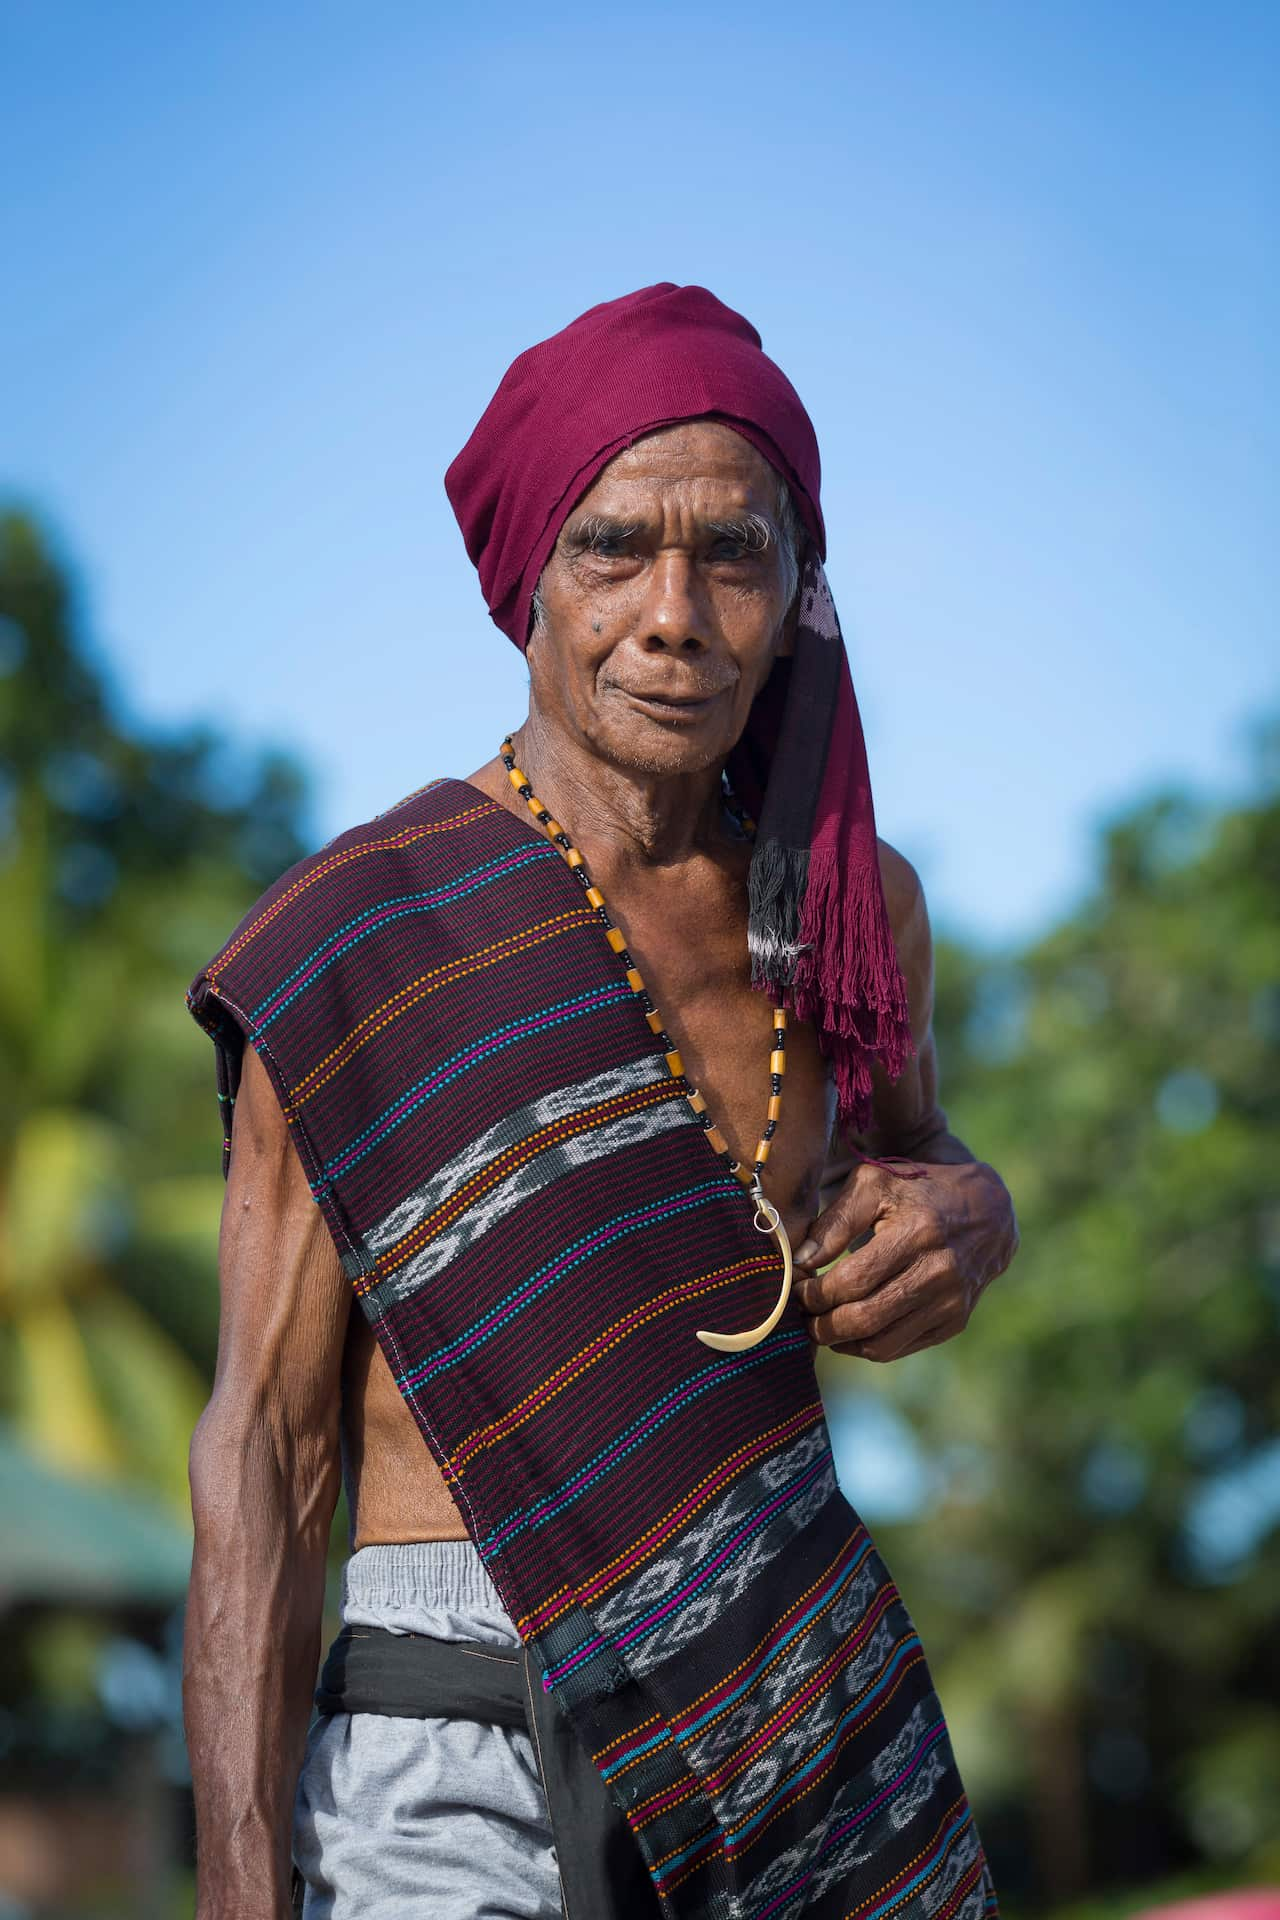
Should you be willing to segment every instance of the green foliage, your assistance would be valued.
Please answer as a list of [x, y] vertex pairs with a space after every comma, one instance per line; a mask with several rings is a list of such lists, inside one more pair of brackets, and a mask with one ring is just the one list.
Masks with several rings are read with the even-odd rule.
[[[991, 956], [939, 940], [937, 1010], [946, 1107], [958, 1132], [1005, 1174], [1018, 1208], [1023, 1248], [958, 1341], [884, 1368], [837, 1359], [827, 1372], [829, 1394], [882, 1394], [903, 1416], [922, 1451], [933, 1493], [924, 1513], [875, 1532], [918, 1620], [1008, 1908], [1025, 1913], [1094, 1893], [1078, 1920], [1135, 1910], [1138, 1884], [1158, 1878], [1173, 1892], [1280, 1873], [1274, 1840], [1280, 1793], [1280, 1668], [1273, 1622], [1280, 1583], [1277, 1310], [1280, 1299], [1277, 1060], [1280, 1043], [1280, 728], [1260, 737], [1258, 793], [1225, 814], [1164, 794], [1116, 819], [1105, 836], [1097, 892], [1027, 951]], [[182, 988], [266, 884], [300, 855], [301, 775], [278, 756], [241, 764], [211, 729], [155, 739], [122, 721], [78, 630], [64, 572], [28, 518], [0, 518], [0, 1268], [0, 1410], [51, 1463], [142, 1482], [186, 1514], [186, 1442], [211, 1374], [216, 1334], [215, 1246], [222, 1195], [211, 1057], [182, 1007]]]
[[31, 520], [14, 513], [0, 519], [0, 965], [0, 1411], [50, 1464], [147, 1483], [184, 1515], [186, 1441], [207, 1389], [217, 1329], [212, 1253], [221, 1201], [212, 1065], [182, 1005], [182, 987], [268, 881], [300, 855], [301, 774], [278, 755], [238, 769], [214, 732], [199, 729], [176, 739], [147, 738], [116, 716], [100, 672], [79, 640], [66, 578]]
[[1280, 925], [1280, 800], [1270, 735], [1261, 734], [1256, 796], [1225, 813], [1161, 794], [1114, 822], [1105, 836], [1099, 888], [1071, 918], [1021, 953], [985, 960], [939, 943], [938, 1025], [946, 1107], [957, 1132], [1002, 1172], [1014, 1197], [1023, 1244], [959, 1339], [885, 1368], [835, 1362], [827, 1375], [831, 1393], [881, 1393], [904, 1415], [923, 1450], [934, 1495], [926, 1512], [877, 1534], [917, 1617], [982, 1824], [1005, 1857], [1007, 1897], [1069, 1899], [1096, 1885], [1207, 1862], [1225, 1877], [1262, 1866], [1280, 1823], [1280, 1660], [1273, 1621], [1280, 1584], [1280, 1377], [1276, 1365], [1280, 1296]]

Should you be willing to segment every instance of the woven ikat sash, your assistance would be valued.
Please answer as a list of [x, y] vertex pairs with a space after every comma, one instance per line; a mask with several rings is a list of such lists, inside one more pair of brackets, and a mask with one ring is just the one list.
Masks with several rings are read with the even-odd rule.
[[685, 1918], [973, 1920], [996, 1913], [995, 1894], [920, 1641], [866, 1528], [837, 1488], [806, 1327], [795, 1306], [758, 1348], [716, 1355], [693, 1338], [697, 1326], [752, 1325], [773, 1305], [782, 1271], [775, 1243], [754, 1231], [752, 1202], [707, 1143], [574, 879], [545, 837], [464, 781], [438, 780], [292, 867], [263, 894], [187, 992], [190, 1011], [215, 1041], [228, 1168], [232, 1109], [246, 1036], [263, 1060], [347, 1276], [504, 1602], [632, 1828], [667, 1913]]

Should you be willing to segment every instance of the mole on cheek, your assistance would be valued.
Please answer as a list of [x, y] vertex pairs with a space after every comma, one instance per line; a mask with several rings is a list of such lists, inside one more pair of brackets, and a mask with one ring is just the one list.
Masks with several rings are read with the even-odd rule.
[[593, 633], [598, 634], [602, 632], [602, 623], [597, 621], [592, 623], [592, 629]]

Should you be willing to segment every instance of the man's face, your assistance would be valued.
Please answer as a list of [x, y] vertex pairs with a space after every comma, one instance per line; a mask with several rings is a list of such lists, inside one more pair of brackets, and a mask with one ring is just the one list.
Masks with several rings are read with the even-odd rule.
[[527, 652], [534, 702], [540, 716], [615, 766], [658, 774], [690, 774], [722, 761], [744, 730], [751, 704], [779, 653], [790, 647], [786, 568], [777, 521], [778, 474], [745, 438], [719, 423], [700, 421], [663, 429], [615, 456], [568, 517], [542, 578], [545, 625], [534, 628]]

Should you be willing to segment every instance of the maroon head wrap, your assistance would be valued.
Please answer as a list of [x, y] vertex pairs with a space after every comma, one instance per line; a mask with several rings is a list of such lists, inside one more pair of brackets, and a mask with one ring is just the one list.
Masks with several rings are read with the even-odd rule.
[[836, 613], [823, 571], [825, 531], [820, 504], [820, 459], [813, 425], [789, 380], [764, 353], [756, 329], [703, 288], [662, 283], [593, 308], [513, 361], [475, 430], [446, 474], [446, 488], [494, 621], [523, 650], [528, 640], [533, 592], [565, 519], [611, 458], [651, 431], [695, 418], [716, 417], [748, 439], [788, 482], [809, 537], [800, 586], [800, 615], [794, 653], [776, 663], [727, 768], [735, 790], [759, 822], [749, 882], [749, 939], [754, 987], [781, 996], [798, 1017], [814, 1023], [834, 1071], [841, 1120], [856, 1133], [870, 1126], [873, 1060], [894, 1080], [913, 1051], [906, 997], [880, 881], [873, 806], [860, 718]]

